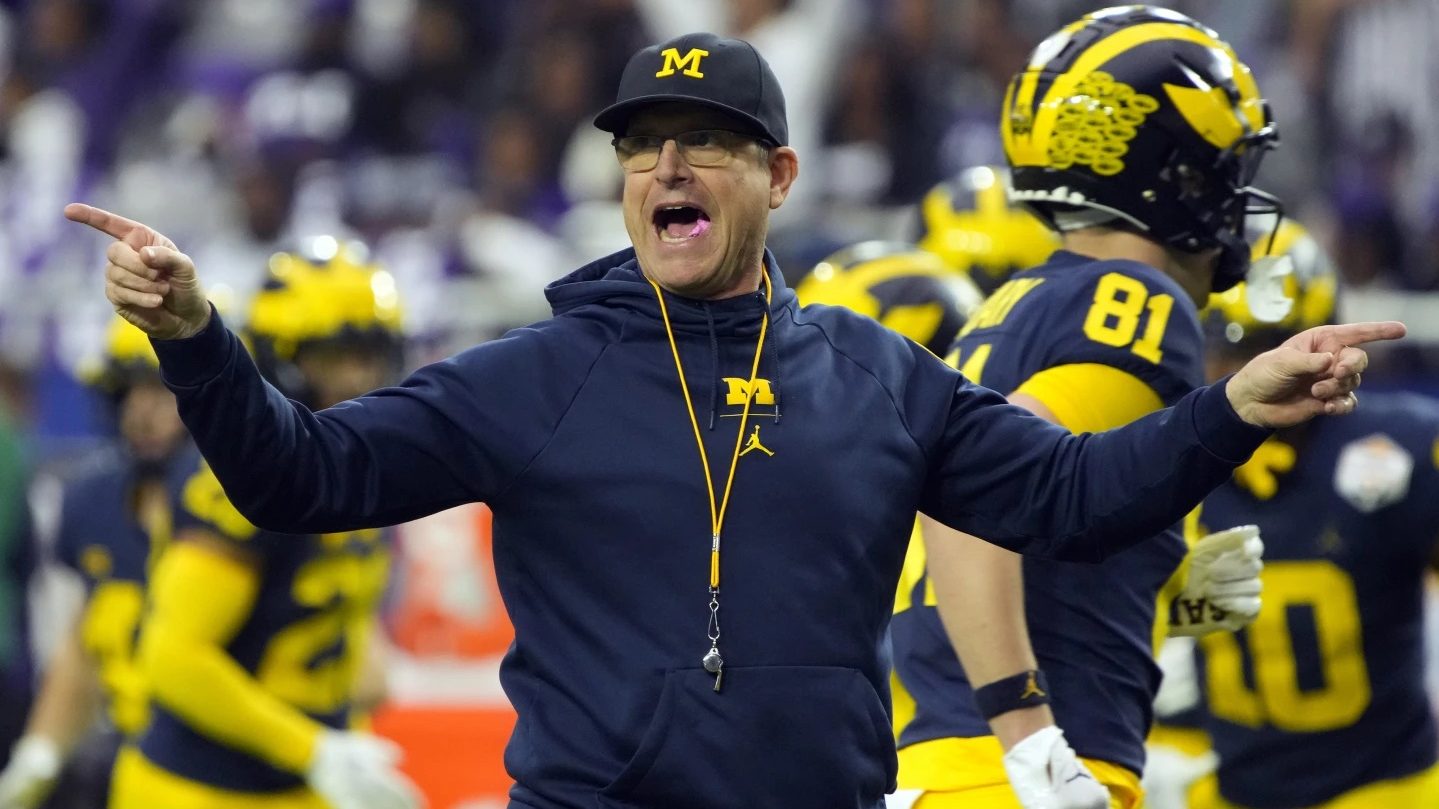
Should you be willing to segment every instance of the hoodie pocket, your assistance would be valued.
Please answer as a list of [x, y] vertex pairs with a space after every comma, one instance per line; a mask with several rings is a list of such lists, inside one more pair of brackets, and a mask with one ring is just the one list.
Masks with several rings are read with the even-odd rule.
[[714, 678], [699, 668], [668, 672], [654, 716], [632, 759], [599, 796], [599, 806], [608, 809], [657, 809], [665, 806], [692, 809], [751, 809], [770, 806], [788, 809], [869, 809], [879, 804], [894, 777], [896, 765], [889, 718], [876, 691], [858, 670], [834, 667], [738, 667], [725, 669], [723, 692], [713, 692]]

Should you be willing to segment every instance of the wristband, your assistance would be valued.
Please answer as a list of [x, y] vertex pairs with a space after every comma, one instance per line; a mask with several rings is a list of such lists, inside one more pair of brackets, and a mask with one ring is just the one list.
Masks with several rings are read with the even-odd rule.
[[974, 694], [977, 705], [984, 718], [988, 720], [1007, 712], [1019, 709], [1049, 704], [1048, 686], [1043, 672], [1038, 670], [1028, 670], [985, 685], [975, 690]]

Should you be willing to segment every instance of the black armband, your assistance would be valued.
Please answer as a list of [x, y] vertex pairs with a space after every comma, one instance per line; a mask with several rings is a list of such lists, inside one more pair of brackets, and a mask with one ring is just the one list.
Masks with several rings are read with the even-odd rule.
[[1049, 704], [1048, 687], [1043, 671], [1029, 670], [990, 683], [975, 690], [974, 695], [978, 708], [985, 719], [990, 720], [997, 716], [1014, 710]]

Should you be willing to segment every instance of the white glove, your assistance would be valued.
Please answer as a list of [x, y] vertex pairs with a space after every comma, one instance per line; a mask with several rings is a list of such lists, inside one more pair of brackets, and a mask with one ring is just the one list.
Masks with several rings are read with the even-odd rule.
[[1188, 792], [1194, 782], [1214, 771], [1218, 762], [1217, 756], [1211, 751], [1199, 756], [1191, 756], [1166, 745], [1153, 745], [1148, 747], [1146, 764], [1142, 779], [1146, 809], [1188, 809]]
[[323, 732], [318, 741], [306, 777], [311, 788], [335, 809], [422, 809], [425, 805], [424, 799], [412, 782], [395, 768], [402, 756], [400, 749], [393, 742], [367, 733], [328, 730]]
[[1165, 640], [1159, 649], [1156, 659], [1162, 673], [1162, 679], [1153, 703], [1156, 716], [1161, 719], [1169, 718], [1195, 707], [1199, 704], [1201, 693], [1197, 667], [1194, 659], [1196, 640], [1190, 637], [1172, 637]]
[[1191, 547], [1188, 581], [1183, 593], [1176, 598], [1171, 612], [1169, 632], [1170, 637], [1198, 636], [1221, 630], [1232, 631], [1245, 627], [1257, 617], [1261, 604], [1261, 580], [1263, 545], [1257, 525], [1245, 525], [1205, 536]]
[[1003, 757], [1003, 764], [1011, 785], [1024, 809], [1108, 809], [1110, 796], [1107, 789], [1096, 781], [1079, 760], [1058, 727], [1051, 725], [1033, 733], [1013, 746]]
[[61, 769], [62, 759], [58, 746], [51, 740], [41, 736], [28, 735], [21, 738], [12, 749], [10, 761], [0, 776], [0, 809], [32, 809], [40, 804], [48, 795], [52, 789]]

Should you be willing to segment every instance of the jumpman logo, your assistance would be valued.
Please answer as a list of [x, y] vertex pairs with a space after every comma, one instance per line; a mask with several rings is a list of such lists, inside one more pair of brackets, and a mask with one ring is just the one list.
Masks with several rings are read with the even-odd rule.
[[760, 434], [760, 425], [755, 425], [753, 432], [746, 442], [740, 454], [741, 457], [753, 450], [757, 450], [762, 452], [769, 456], [773, 456], [774, 452], [767, 448], [761, 443]]
[[1019, 698], [1022, 700], [1032, 697], [1044, 697], [1048, 695], [1037, 686], [1036, 673], [1031, 671], [1028, 675], [1025, 688]]

